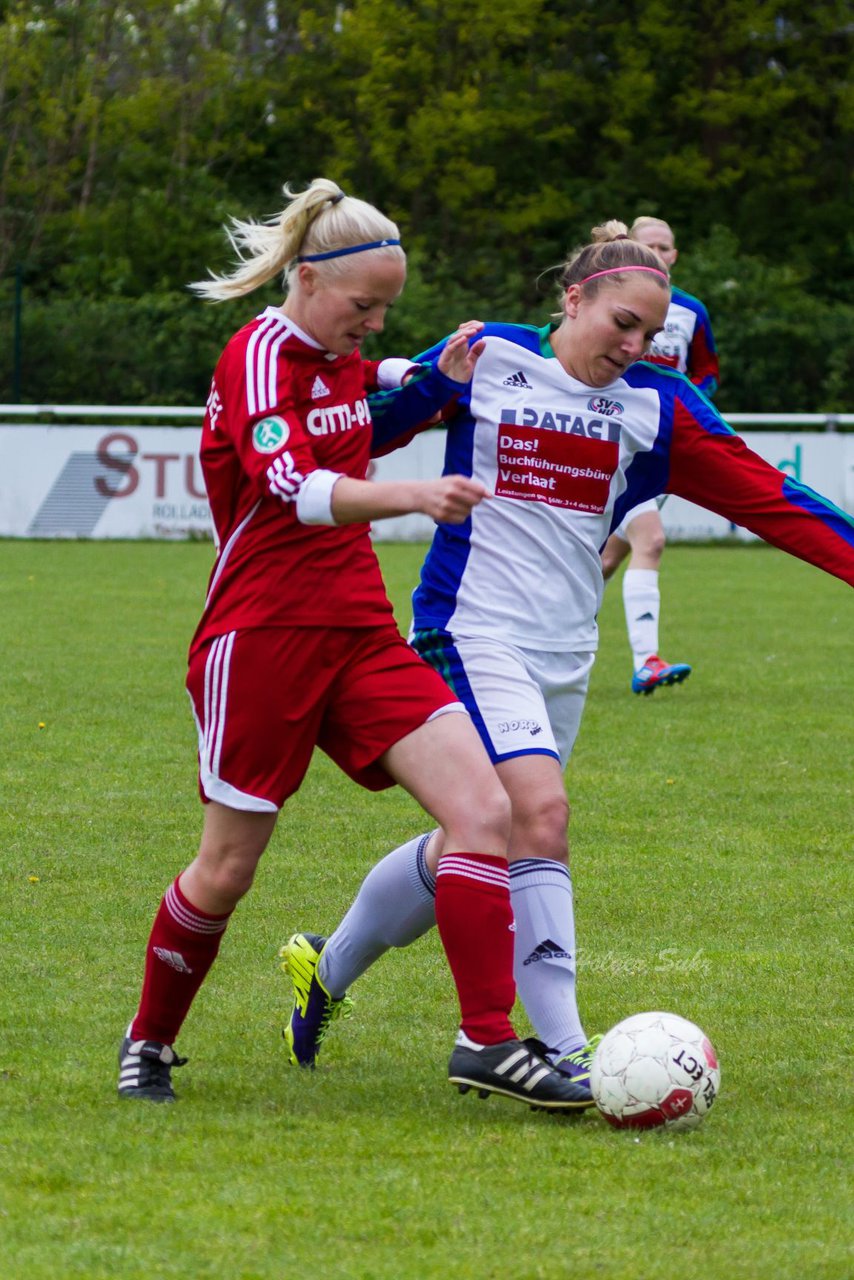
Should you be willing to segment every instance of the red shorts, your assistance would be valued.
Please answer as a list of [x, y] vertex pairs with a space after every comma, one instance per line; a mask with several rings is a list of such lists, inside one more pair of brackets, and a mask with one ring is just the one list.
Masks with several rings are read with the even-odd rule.
[[370, 790], [380, 790], [395, 784], [378, 761], [387, 750], [446, 706], [461, 705], [443, 679], [409, 647], [394, 627], [359, 628], [256, 629], [226, 633], [195, 652], [190, 661], [187, 683], [199, 735], [199, 777], [201, 797], [240, 810], [275, 811], [300, 787], [316, 744], [353, 780]]

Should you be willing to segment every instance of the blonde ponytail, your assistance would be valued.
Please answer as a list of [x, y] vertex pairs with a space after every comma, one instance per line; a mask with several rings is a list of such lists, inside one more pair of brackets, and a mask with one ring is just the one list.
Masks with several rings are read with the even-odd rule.
[[[188, 287], [201, 297], [213, 301], [229, 300], [250, 293], [281, 273], [286, 290], [300, 255], [327, 254], [361, 244], [392, 240], [394, 244], [381, 244], [373, 251], [405, 256], [399, 246], [399, 232], [396, 225], [372, 205], [345, 194], [334, 181], [318, 177], [303, 192], [294, 192], [287, 183], [283, 189], [288, 202], [283, 211], [261, 222], [245, 221], [234, 218], [225, 230], [238, 259], [233, 272], [219, 275], [211, 272], [208, 279], [191, 283]], [[334, 258], [318, 264], [318, 269], [333, 274], [347, 269]]]

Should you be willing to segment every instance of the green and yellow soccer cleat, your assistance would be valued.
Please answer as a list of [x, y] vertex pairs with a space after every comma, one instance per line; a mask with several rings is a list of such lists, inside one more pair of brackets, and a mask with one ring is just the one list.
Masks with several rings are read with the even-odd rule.
[[589, 1097], [589, 1105], [593, 1105], [593, 1100], [589, 1082], [591, 1063], [597, 1046], [602, 1038], [602, 1034], [596, 1034], [586, 1045], [552, 1061], [555, 1068], [575, 1082], [578, 1086], [587, 1090]]
[[283, 970], [290, 976], [294, 991], [294, 1006], [289, 1019], [282, 1033], [288, 1048], [288, 1057], [291, 1064], [310, 1069], [314, 1067], [319, 1048], [332, 1022], [339, 1017], [350, 1017], [353, 1001], [346, 995], [339, 998], [332, 997], [322, 984], [317, 973], [320, 956], [326, 941], [324, 937], [310, 933], [295, 933], [280, 950]]

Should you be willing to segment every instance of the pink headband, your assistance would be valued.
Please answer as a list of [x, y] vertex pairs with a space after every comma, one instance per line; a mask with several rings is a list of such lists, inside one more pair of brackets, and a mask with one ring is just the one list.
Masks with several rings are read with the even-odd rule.
[[634, 270], [651, 272], [659, 275], [669, 283], [669, 276], [664, 272], [658, 269], [638, 264], [612, 268], [596, 272], [577, 283], [583, 284], [588, 281], [602, 276]]

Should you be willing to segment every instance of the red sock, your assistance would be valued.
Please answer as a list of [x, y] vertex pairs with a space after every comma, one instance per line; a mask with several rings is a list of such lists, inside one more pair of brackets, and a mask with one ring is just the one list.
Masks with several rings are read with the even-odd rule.
[[154, 921], [146, 954], [145, 972], [140, 1005], [130, 1033], [132, 1039], [148, 1039], [172, 1045], [194, 998], [215, 959], [230, 915], [212, 916], [197, 909], [182, 895], [177, 879], [166, 892]]
[[436, 918], [440, 935], [457, 988], [462, 1014], [462, 1031], [479, 1044], [493, 1044], [516, 1037], [509, 1017], [515, 998], [513, 971], [514, 938], [511, 928], [513, 917], [510, 903], [508, 863], [499, 856], [461, 852], [444, 855], [439, 861], [436, 878]]

